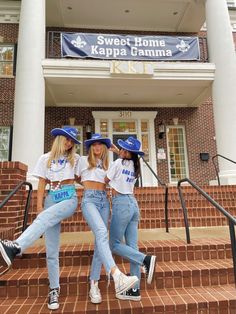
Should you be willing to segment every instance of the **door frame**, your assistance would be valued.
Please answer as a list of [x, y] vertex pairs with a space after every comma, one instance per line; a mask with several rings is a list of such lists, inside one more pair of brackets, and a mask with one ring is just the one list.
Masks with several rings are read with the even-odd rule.
[[[95, 121], [95, 132], [100, 134], [100, 120], [108, 120], [108, 133], [110, 138], [112, 138], [113, 133], [112, 122], [114, 120], [125, 120], [123, 121], [132, 120], [137, 120], [137, 138], [141, 141], [141, 120], [148, 120], [149, 122], [149, 162], [148, 162], [156, 174], [157, 172], [156, 143], [154, 123], [157, 113], [157, 111], [139, 111], [123, 110], [118, 111], [91, 111]], [[149, 186], [156, 186], [157, 184], [156, 178], [152, 174], [151, 179]], [[143, 170], [143, 162], [141, 159], [141, 170]]]

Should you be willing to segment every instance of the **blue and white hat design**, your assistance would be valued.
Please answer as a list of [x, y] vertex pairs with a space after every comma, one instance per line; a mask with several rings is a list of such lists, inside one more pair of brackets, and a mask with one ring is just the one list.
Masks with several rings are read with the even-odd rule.
[[86, 148], [86, 149], [90, 149], [89, 148], [93, 143], [98, 142], [105, 144], [108, 147], [106, 148], [110, 148], [111, 146], [111, 140], [108, 138], [106, 138], [102, 137], [102, 135], [98, 133], [95, 133], [94, 135], [93, 133], [91, 139], [86, 140], [84, 141]]
[[125, 140], [118, 139], [118, 141], [117, 142], [120, 147], [128, 151], [139, 155], [142, 156], [144, 155], [144, 152], [140, 150], [141, 144], [139, 140], [131, 136], [129, 138], [124, 141]]
[[76, 128], [72, 127], [65, 127], [61, 128], [55, 128], [51, 130], [51, 134], [54, 136], [58, 136], [59, 135], [64, 136], [71, 139], [72, 140], [77, 144], [81, 144], [81, 142], [77, 139], [78, 135], [78, 130]]

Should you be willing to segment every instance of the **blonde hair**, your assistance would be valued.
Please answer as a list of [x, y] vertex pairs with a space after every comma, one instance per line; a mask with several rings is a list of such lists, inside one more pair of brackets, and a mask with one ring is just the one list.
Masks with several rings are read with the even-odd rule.
[[65, 155], [73, 168], [75, 161], [75, 156], [76, 148], [74, 144], [71, 149], [67, 150], [65, 150], [65, 144], [66, 140], [67, 140], [65, 136], [59, 135], [61, 136], [56, 136], [54, 140], [51, 148], [50, 155], [48, 160], [47, 167], [50, 168], [52, 160], [58, 160], [60, 157]]
[[[108, 150], [107, 146], [104, 144], [102, 144], [102, 151], [100, 157], [99, 157], [102, 161], [102, 168], [105, 170], [107, 170], [109, 165]], [[88, 169], [96, 168], [97, 164], [95, 155], [91, 145], [89, 148], [88, 157], [88, 161], [89, 165]]]

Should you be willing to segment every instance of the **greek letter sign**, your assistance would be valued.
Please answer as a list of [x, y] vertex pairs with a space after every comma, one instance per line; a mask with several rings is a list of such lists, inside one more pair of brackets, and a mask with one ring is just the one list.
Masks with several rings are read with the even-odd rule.
[[61, 51], [62, 57], [88, 58], [101, 59], [135, 60], [151, 60], [155, 61], [162, 60], [168, 61], [173, 60], [199, 60], [200, 56], [199, 49], [199, 42], [197, 37], [190, 37], [184, 36], [180, 37], [170, 36], [149, 36], [127, 35], [104, 34], [82, 33], [61, 33]]

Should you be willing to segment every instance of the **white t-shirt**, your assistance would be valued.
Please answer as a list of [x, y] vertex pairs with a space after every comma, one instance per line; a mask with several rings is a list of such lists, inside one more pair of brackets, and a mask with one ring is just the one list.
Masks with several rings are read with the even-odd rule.
[[134, 169], [134, 165], [132, 160], [121, 159], [119, 158], [111, 164], [108, 170], [107, 175], [108, 179], [110, 180], [109, 185], [118, 192], [122, 194], [133, 194], [134, 185], [136, 181]]
[[71, 165], [63, 156], [59, 158], [59, 162], [52, 162], [51, 166], [49, 169], [47, 165], [50, 154], [50, 152], [47, 153], [42, 155], [39, 159], [33, 171], [32, 175], [39, 178], [39, 177], [47, 179], [53, 182], [56, 181], [61, 181], [69, 179], [74, 179], [75, 177], [75, 173], [80, 157], [78, 154], [75, 154], [75, 162], [73, 168]]
[[106, 175], [107, 170], [106, 172], [102, 167], [102, 164], [101, 159], [97, 164], [97, 166], [98, 167], [89, 169], [88, 156], [81, 156], [79, 160], [78, 165], [76, 172], [77, 177], [81, 177], [81, 182], [88, 181], [93, 181], [103, 183], [105, 183], [104, 179]]

